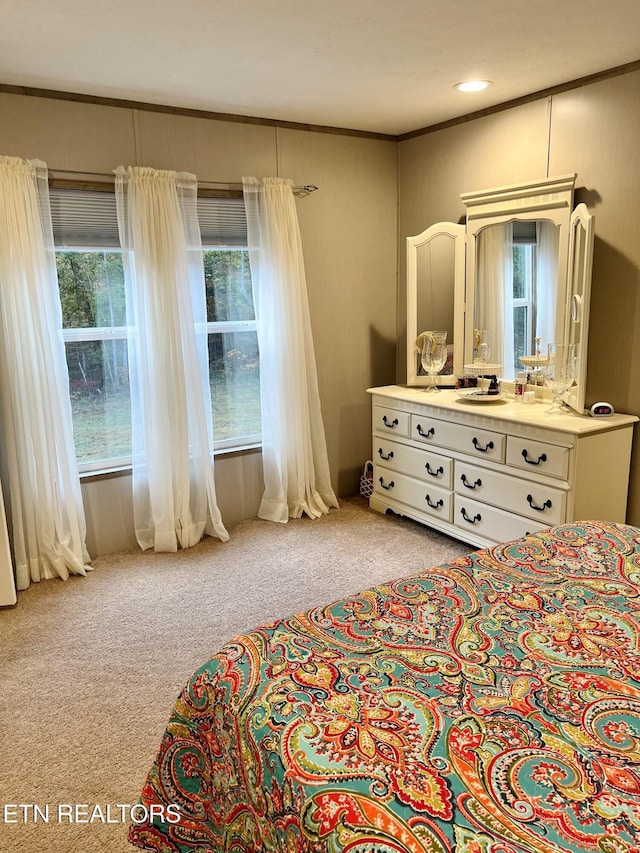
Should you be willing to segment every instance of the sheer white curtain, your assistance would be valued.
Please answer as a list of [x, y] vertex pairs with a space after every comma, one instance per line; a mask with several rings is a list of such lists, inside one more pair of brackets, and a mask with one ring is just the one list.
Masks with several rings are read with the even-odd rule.
[[477, 270], [479, 299], [476, 308], [476, 323], [478, 328], [487, 329], [490, 348], [490, 361], [502, 363], [504, 376], [514, 377], [513, 302], [513, 229], [512, 222], [488, 227], [478, 234], [478, 253]]
[[195, 545], [206, 533], [226, 541], [228, 537], [216, 501], [213, 468], [212, 434], [203, 261], [196, 206], [197, 186], [194, 175], [134, 167], [116, 169], [116, 201], [124, 267], [128, 318], [132, 433], [134, 519], [137, 539], [142, 549], [173, 551]]
[[25, 589], [32, 581], [87, 573], [89, 558], [85, 545], [86, 529], [73, 437], [72, 421], [48, 191], [47, 168], [44, 163], [3, 156], [0, 160], [0, 392], [2, 415], [2, 446], [7, 480], [17, 589]]
[[558, 267], [559, 235], [559, 227], [549, 220], [541, 220], [536, 223], [536, 330], [535, 334], [541, 338], [541, 348], [544, 355], [547, 351], [547, 344], [556, 341], [556, 298]]
[[331, 485], [325, 436], [321, 412], [300, 235], [291, 180], [243, 178], [247, 218], [249, 250], [260, 354], [260, 376], [262, 419], [263, 466], [265, 489], [258, 517], [279, 522], [304, 515], [314, 518], [339, 505]]

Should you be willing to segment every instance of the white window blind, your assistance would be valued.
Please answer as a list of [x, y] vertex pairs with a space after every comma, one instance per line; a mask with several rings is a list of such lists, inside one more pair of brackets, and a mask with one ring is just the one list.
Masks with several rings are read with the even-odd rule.
[[530, 221], [522, 220], [517, 220], [512, 223], [513, 227], [513, 244], [536, 244], [536, 223], [534, 220]]
[[[76, 189], [51, 188], [50, 193], [51, 211], [55, 245], [60, 248], [92, 248], [119, 249], [119, 241], [115, 197], [114, 192]], [[247, 229], [243, 198], [199, 196], [197, 203], [198, 215], [203, 247], [247, 247]]]
[[197, 210], [203, 247], [247, 247], [247, 227], [244, 201], [243, 197], [235, 198], [199, 196], [197, 200]]
[[120, 248], [116, 210], [115, 194], [111, 192], [104, 192], [70, 189], [51, 188], [50, 193], [50, 202], [55, 246], [62, 248]]

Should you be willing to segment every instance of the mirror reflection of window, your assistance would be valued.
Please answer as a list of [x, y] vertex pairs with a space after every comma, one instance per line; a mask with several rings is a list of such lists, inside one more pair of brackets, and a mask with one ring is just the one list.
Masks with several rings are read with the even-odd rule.
[[[536, 318], [536, 330], [533, 337], [541, 337], [542, 347], [542, 354], [546, 353], [548, 344], [556, 341], [556, 316], [558, 277], [559, 236], [559, 227], [547, 219], [536, 222], [537, 247], [536, 258], [537, 303]], [[533, 354], [533, 347], [529, 350]]]
[[513, 267], [513, 328], [514, 334], [513, 363], [517, 371], [522, 356], [531, 354], [535, 339], [537, 300], [536, 275], [536, 222], [516, 221], [513, 225], [513, 243], [512, 247]]
[[540, 337], [544, 353], [547, 344], [555, 340], [556, 300], [559, 241], [559, 228], [548, 220], [516, 220], [512, 222], [491, 226], [479, 232], [477, 243], [477, 289], [475, 320], [476, 327], [487, 328], [491, 350], [491, 360], [502, 364], [503, 378], [512, 379], [521, 367], [519, 359], [523, 356], [535, 354], [535, 338]]

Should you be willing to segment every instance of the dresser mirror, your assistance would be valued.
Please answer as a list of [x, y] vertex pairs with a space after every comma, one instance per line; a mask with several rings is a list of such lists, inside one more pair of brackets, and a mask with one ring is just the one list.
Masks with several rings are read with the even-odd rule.
[[[475, 234], [475, 284], [473, 292], [473, 313], [467, 308], [468, 314], [473, 317], [473, 328], [484, 330], [490, 350], [489, 359], [502, 365], [501, 375], [504, 380], [515, 380], [517, 372], [524, 369], [520, 357], [535, 355], [537, 350], [558, 339], [562, 332], [562, 313], [557, 302], [563, 300], [561, 273], [559, 269], [559, 253], [560, 225], [548, 219], [511, 220], [481, 228]], [[473, 360], [474, 352], [468, 360]]]
[[[448, 323], [452, 356], [449, 367], [437, 378], [440, 384], [451, 386], [465, 364], [473, 363], [479, 329], [486, 330], [491, 362], [501, 364], [501, 380], [512, 381], [523, 367], [521, 356], [546, 355], [548, 343], [576, 343], [575, 383], [562, 399], [579, 413], [584, 409], [589, 300], [593, 243], [593, 218], [582, 203], [573, 212], [573, 193], [576, 174], [546, 179], [460, 195], [467, 209], [466, 226], [440, 222], [416, 237], [407, 237], [407, 380], [409, 385], [425, 385], [415, 344], [421, 331], [438, 328], [438, 323]], [[466, 255], [461, 261], [460, 244], [465, 243]], [[445, 292], [450, 300], [444, 309]]]
[[464, 335], [464, 312], [459, 309], [464, 304], [465, 225], [444, 222], [435, 224], [418, 235], [407, 238], [407, 381], [409, 385], [425, 386], [429, 384], [426, 371], [422, 367], [420, 354], [416, 346], [418, 335], [427, 330], [441, 330], [447, 333], [448, 356], [444, 367], [435, 378], [435, 384], [452, 385], [462, 368], [462, 343]]

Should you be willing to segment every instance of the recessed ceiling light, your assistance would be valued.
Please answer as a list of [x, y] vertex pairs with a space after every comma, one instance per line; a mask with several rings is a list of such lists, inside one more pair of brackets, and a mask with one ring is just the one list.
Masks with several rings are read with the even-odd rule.
[[491, 81], [481, 80], [469, 80], [471, 81], [466, 81], [455, 84], [454, 88], [459, 91], [466, 92], [477, 92], [486, 89], [491, 83]]

